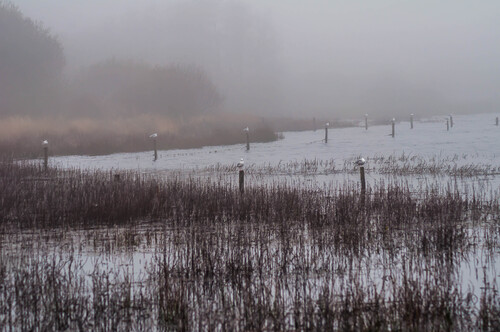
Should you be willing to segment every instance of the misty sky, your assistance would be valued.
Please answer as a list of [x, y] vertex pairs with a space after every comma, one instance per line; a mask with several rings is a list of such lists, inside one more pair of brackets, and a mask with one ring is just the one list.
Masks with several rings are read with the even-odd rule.
[[41, 22], [60, 38], [65, 50], [68, 74], [88, 65], [114, 57], [148, 62], [154, 64], [187, 63], [203, 67], [222, 90], [228, 108], [265, 114], [273, 110], [283, 114], [305, 114], [309, 112], [336, 117], [355, 116], [366, 113], [382, 115], [417, 113], [422, 114], [473, 111], [499, 111], [500, 102], [500, 0], [466, 1], [457, 0], [423, 1], [383, 0], [373, 1], [279, 0], [207, 1], [111, 0], [13, 0], [25, 15]]

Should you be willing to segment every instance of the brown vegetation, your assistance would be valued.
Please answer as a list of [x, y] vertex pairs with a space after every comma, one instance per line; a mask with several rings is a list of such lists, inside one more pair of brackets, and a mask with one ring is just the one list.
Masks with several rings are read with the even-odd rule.
[[276, 136], [272, 129], [256, 117], [219, 114], [192, 117], [185, 119], [174, 118], [158, 115], [146, 115], [94, 119], [90, 118], [72, 118], [56, 117], [36, 118], [27, 116], [23, 117], [9, 117], [0, 121], [0, 154], [17, 157], [35, 157], [41, 155], [41, 140], [49, 140], [51, 155], [83, 154], [92, 155], [122, 152], [133, 152], [150, 150], [152, 146], [149, 135], [155, 132], [159, 134], [158, 141], [158, 149], [189, 148], [214, 145], [245, 143], [246, 138], [242, 130], [247, 126], [251, 127], [250, 137], [253, 142], [263, 142], [275, 140]]
[[[142, 330], [149, 329], [172, 330], [353, 330], [498, 330], [500, 307], [497, 283], [485, 274], [476, 284], [482, 289], [462, 288], [460, 266], [470, 264], [479, 270], [495, 261], [498, 252], [500, 207], [497, 198], [479, 193], [473, 197], [462, 194], [447, 183], [440, 188], [423, 188], [416, 197], [407, 186], [377, 184], [370, 188], [362, 204], [358, 187], [347, 184], [321, 192], [278, 184], [249, 188], [244, 195], [227, 183], [213, 183], [197, 180], [163, 179], [133, 172], [124, 173], [118, 182], [107, 172], [75, 170], [43, 172], [40, 166], [3, 161], [0, 165], [1, 192], [0, 265], [0, 326], [23, 330]], [[128, 267], [106, 259], [144, 250], [153, 257], [142, 266], [135, 261]], [[143, 271], [139, 276], [133, 273], [137, 268]]]

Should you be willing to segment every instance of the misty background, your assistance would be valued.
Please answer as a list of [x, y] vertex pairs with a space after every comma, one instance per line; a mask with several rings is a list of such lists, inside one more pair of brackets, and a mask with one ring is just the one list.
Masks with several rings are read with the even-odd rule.
[[[500, 2], [495, 0], [473, 1], [454, 0], [432, 1], [406, 1], [384, 0], [373, 2], [342, 1], [256, 0], [227, 1], [91, 0], [13, 0], [14, 4], [22, 14], [43, 26], [61, 46], [49, 72], [62, 77], [61, 86], [78, 92], [72, 100], [64, 102], [62, 108], [99, 109], [99, 105], [119, 109], [140, 100], [152, 98], [153, 102], [137, 102], [136, 112], [146, 105], [151, 109], [161, 109], [163, 91], [151, 92], [149, 88], [139, 91], [141, 87], [155, 86], [176, 75], [186, 88], [172, 93], [176, 95], [192, 88], [196, 92], [170, 107], [173, 114], [195, 109], [200, 113], [216, 109], [232, 112], [272, 116], [355, 118], [367, 113], [373, 118], [406, 117], [410, 112], [420, 116], [435, 114], [485, 112], [499, 111], [500, 100]], [[105, 76], [111, 81], [105, 86], [99, 86]], [[123, 88], [132, 76], [135, 83]], [[122, 87], [117, 97], [117, 85]], [[49, 103], [39, 96], [38, 101]], [[98, 93], [99, 98], [88, 98]]]

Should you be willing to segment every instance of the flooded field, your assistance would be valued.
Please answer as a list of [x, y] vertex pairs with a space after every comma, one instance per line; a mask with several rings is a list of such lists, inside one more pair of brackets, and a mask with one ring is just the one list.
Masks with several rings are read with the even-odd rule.
[[[499, 272], [500, 268], [500, 128], [494, 125], [494, 115], [454, 116], [454, 127], [447, 131], [444, 117], [415, 123], [413, 131], [406, 121], [396, 124], [396, 137], [390, 137], [391, 125], [330, 130], [328, 143], [321, 142], [325, 131], [284, 133], [284, 139], [272, 143], [252, 144], [248, 153], [243, 146], [210, 147], [190, 150], [159, 151], [159, 161], [152, 162], [152, 152], [91, 157], [77, 156], [51, 158], [49, 170], [45, 173], [38, 161], [19, 162], [3, 161], [0, 169], [2, 214], [0, 242], [0, 327], [23, 330], [277, 330], [499, 330], [500, 322]], [[243, 195], [238, 189], [236, 163], [244, 157], [247, 186]], [[359, 170], [353, 163], [360, 157], [366, 158], [367, 191], [360, 191]]]
[[336, 167], [343, 167], [344, 161], [359, 156], [367, 158], [386, 157], [393, 155], [431, 159], [457, 158], [452, 162], [460, 164], [464, 158], [470, 162], [485, 164], [498, 164], [500, 157], [500, 147], [498, 143], [499, 127], [495, 125], [495, 114], [454, 116], [454, 126], [446, 131], [446, 117], [442, 116], [415, 122], [413, 130], [408, 122], [397, 122], [395, 128], [395, 137], [391, 138], [391, 125], [381, 126], [370, 126], [366, 131], [364, 127], [329, 129], [328, 143], [324, 144], [324, 128], [313, 131], [283, 133], [284, 139], [269, 143], [254, 143], [247, 153], [245, 145], [207, 147], [199, 149], [159, 151], [159, 161], [153, 162], [153, 152], [117, 154], [105, 156], [75, 156], [52, 158], [51, 163], [60, 167], [71, 167], [99, 169], [116, 169], [165, 171], [166, 170], [196, 170], [219, 165], [234, 165], [243, 157], [247, 165], [260, 166], [286, 164], [308, 160], [333, 160]]
[[244, 159], [248, 185], [285, 181], [291, 184], [314, 186], [320, 189], [327, 185], [338, 185], [350, 180], [359, 181], [359, 170], [355, 168], [355, 161], [361, 157], [367, 160], [366, 168], [368, 185], [379, 180], [392, 181], [409, 181], [415, 184], [436, 181], [458, 181], [481, 186], [486, 185], [494, 191], [500, 186], [500, 162], [499, 127], [495, 125], [495, 114], [453, 116], [454, 126], [447, 131], [446, 123], [447, 115], [414, 122], [414, 129], [410, 129], [410, 123], [406, 121], [396, 122], [395, 137], [391, 138], [391, 125], [363, 127], [330, 129], [328, 143], [324, 142], [324, 128], [313, 131], [283, 133], [284, 139], [269, 143], [252, 143], [249, 151], [242, 145], [207, 147], [199, 149], [159, 151], [159, 159], [154, 163], [152, 152], [118, 154], [103, 156], [68, 156], [51, 158], [50, 162], [53, 166], [66, 169], [76, 168], [105, 170], [119, 172], [124, 170], [178, 176], [211, 178], [215, 181], [237, 182], [237, 170], [236, 165], [240, 158]]

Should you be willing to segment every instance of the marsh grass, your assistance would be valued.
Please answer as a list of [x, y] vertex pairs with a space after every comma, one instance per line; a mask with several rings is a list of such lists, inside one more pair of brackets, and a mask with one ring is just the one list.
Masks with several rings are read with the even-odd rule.
[[254, 116], [222, 114], [213, 114], [182, 119], [163, 116], [146, 115], [128, 116], [104, 116], [96, 118], [46, 117], [47, 118], [21, 117], [0, 118], [0, 155], [18, 158], [34, 158], [41, 157], [42, 153], [41, 143], [44, 139], [49, 141], [49, 152], [51, 156], [72, 155], [100, 155], [124, 152], [136, 152], [152, 150], [152, 143], [149, 135], [154, 132], [158, 133], [157, 146], [159, 150], [164, 150], [245, 143], [246, 139], [242, 131], [245, 126], [251, 126], [250, 141], [255, 142], [268, 142], [276, 140], [277, 136], [269, 124]]
[[[183, 179], [124, 171], [117, 182], [110, 172], [50, 169], [46, 174], [39, 165], [4, 161], [0, 167], [1, 194], [0, 291], [0, 326], [24, 330], [216, 330], [498, 330], [500, 307], [495, 269], [500, 237], [500, 210], [498, 198], [483, 192], [465, 195], [452, 183], [436, 187], [420, 188], [417, 195], [410, 185], [380, 182], [370, 187], [365, 199], [361, 199], [358, 186], [348, 183], [320, 191], [278, 183], [250, 186], [243, 196], [231, 183], [210, 181], [199, 178]], [[464, 283], [464, 265], [477, 275]]]
[[[367, 161], [365, 170], [374, 174], [397, 176], [446, 176], [458, 178], [465, 178], [487, 176], [496, 176], [500, 174], [500, 167], [490, 163], [477, 161], [477, 156], [464, 154], [465, 155], [435, 156], [427, 157], [402, 153], [401, 155], [378, 156], [364, 157]], [[267, 176], [285, 175], [296, 176], [310, 176], [344, 174], [357, 174], [360, 170], [355, 167], [355, 163], [361, 156], [346, 159], [340, 162], [333, 158], [327, 159], [303, 159], [264, 165], [250, 164], [246, 165], [246, 170], [256, 175]], [[232, 173], [236, 171], [236, 165], [218, 164], [202, 168], [202, 172], [223, 173]]]

